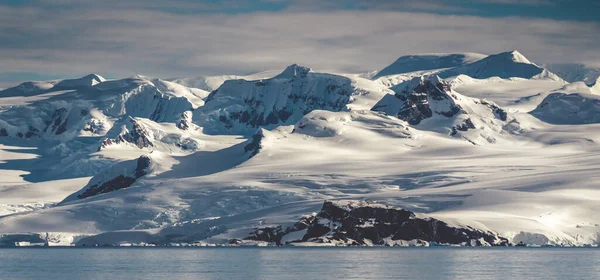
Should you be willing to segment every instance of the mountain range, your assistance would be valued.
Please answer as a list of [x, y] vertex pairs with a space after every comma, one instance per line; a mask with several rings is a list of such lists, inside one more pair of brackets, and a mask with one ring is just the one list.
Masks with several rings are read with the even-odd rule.
[[600, 71], [580, 65], [535, 64], [516, 50], [490, 55], [469, 53], [405, 55], [375, 74], [323, 73], [294, 63], [281, 71], [270, 71], [247, 76], [202, 76], [164, 79], [141, 76], [110, 80], [94, 74], [75, 79], [27, 82], [0, 91], [0, 247], [18, 244], [77, 245], [264, 245], [268, 244], [305, 246], [350, 245], [418, 246], [439, 244], [473, 246], [540, 245], [597, 245], [600, 241], [600, 221], [595, 214], [600, 208], [600, 186], [593, 180], [600, 165]]

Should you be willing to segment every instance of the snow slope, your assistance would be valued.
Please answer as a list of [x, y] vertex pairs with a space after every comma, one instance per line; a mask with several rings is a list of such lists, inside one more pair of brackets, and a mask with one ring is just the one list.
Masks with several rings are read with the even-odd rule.
[[[9, 236], [35, 238], [49, 233], [54, 244], [201, 243], [229, 243], [231, 239], [242, 239], [259, 229], [281, 226], [285, 228], [321, 210], [324, 201], [367, 201], [410, 210], [419, 219], [430, 217], [444, 221], [450, 228], [470, 228], [477, 232], [490, 232], [516, 243], [567, 245], [600, 244], [598, 171], [600, 164], [600, 124], [588, 123], [597, 100], [592, 94], [576, 93], [584, 88], [555, 79], [523, 78], [479, 78], [462, 75], [446, 80], [433, 76], [415, 77], [390, 89], [380, 82], [349, 75], [318, 73], [293, 65], [270, 79], [226, 81], [206, 99], [192, 87], [140, 77], [89, 84], [77, 89], [45, 92], [34, 96], [22, 92], [22, 100], [1, 96], [0, 127], [6, 127], [6, 135], [0, 137], [0, 243]], [[548, 103], [546, 115], [566, 117], [574, 124], [557, 124], [535, 114], [543, 98], [561, 97]], [[485, 73], [501, 73], [510, 69], [498, 64], [480, 64]], [[255, 125], [230, 116], [246, 112], [261, 123]], [[277, 117], [282, 111], [292, 113], [286, 120], [264, 123], [272, 112]], [[395, 244], [426, 244], [419, 241], [386, 240]], [[533, 65], [513, 54], [512, 64]], [[565, 111], [585, 111], [587, 115], [568, 116]], [[30, 126], [40, 131], [25, 138]], [[90, 108], [88, 115], [75, 114], [83, 108]], [[586, 98], [558, 95], [561, 91]], [[66, 131], [55, 134], [66, 120]], [[292, 241], [304, 232], [285, 237]], [[517, 120], [519, 130], [509, 124]], [[472, 124], [461, 130], [468, 119]], [[60, 107], [67, 111], [53, 114]]]
[[230, 80], [236, 80], [241, 79], [250, 80], [267, 79], [273, 77], [280, 73], [277, 71], [266, 71], [247, 75], [233, 75], [211, 76], [205, 76], [189, 77], [177, 78], [165, 79], [168, 81], [179, 84], [186, 87], [195, 89], [199, 89], [207, 92], [211, 92], [215, 90], [221, 86], [225, 81]]

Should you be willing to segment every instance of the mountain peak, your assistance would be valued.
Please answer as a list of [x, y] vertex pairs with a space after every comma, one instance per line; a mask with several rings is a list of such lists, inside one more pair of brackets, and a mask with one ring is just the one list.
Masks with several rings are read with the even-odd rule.
[[289, 78], [299, 76], [305, 76], [311, 71], [313, 71], [308, 67], [302, 66], [297, 64], [293, 64], [289, 66], [288, 66], [284, 71], [275, 77], [279, 78]]
[[440, 54], [428, 54], [408, 55], [399, 57], [395, 62], [389, 65], [377, 73], [373, 78], [374, 79], [385, 76], [408, 73], [418, 71], [422, 71], [440, 69], [454, 67], [474, 62], [484, 58], [485, 55], [474, 53], [457, 53], [453, 54], [449, 53], [446, 54], [442, 53]]
[[536, 79], [546, 79], [559, 80], [560, 78], [554, 74], [538, 66], [530, 61], [518, 51], [514, 50], [491, 55], [485, 58], [475, 62], [447, 70], [437, 73], [441, 78], [447, 78], [463, 74], [475, 79], [485, 79], [497, 76], [503, 79], [513, 78]]
[[511, 51], [505, 52], [488, 56], [491, 58], [508, 59], [514, 62], [519, 63], [530, 64], [534, 64], [529, 60], [517, 50], [513, 50]]
[[107, 80], [103, 77], [97, 74], [93, 73], [92, 73], [83, 77], [82, 79], [89, 80], [95, 80], [99, 82], [103, 82]]
[[58, 90], [59, 89], [72, 89], [80, 87], [94, 86], [95, 85], [104, 82], [105, 80], [104, 78], [96, 74], [90, 74], [83, 77], [74, 79], [67, 79], [59, 81], [55, 86], [54, 89]]

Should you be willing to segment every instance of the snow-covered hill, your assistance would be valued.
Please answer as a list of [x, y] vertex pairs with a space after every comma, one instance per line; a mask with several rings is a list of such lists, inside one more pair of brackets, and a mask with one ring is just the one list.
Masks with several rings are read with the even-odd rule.
[[581, 124], [600, 123], [600, 96], [583, 93], [571, 93], [557, 92], [549, 95], [530, 113], [545, 122], [555, 124]]
[[486, 57], [473, 55], [405, 56], [387, 68], [394, 74], [367, 79], [370, 75], [320, 73], [294, 64], [278, 74], [270, 72], [248, 76], [218, 76], [162, 80], [139, 76], [111, 81], [95, 75], [69, 80], [26, 83], [0, 92], [0, 245], [19, 240], [43, 240], [47, 232], [51, 245], [111, 245], [139, 243], [257, 244], [261, 242], [300, 245], [421, 245], [447, 243], [469, 246], [504, 245], [512, 243], [568, 245], [599, 244], [600, 189], [594, 179], [600, 164], [600, 127], [598, 113], [598, 85], [576, 80], [568, 84], [514, 51]]

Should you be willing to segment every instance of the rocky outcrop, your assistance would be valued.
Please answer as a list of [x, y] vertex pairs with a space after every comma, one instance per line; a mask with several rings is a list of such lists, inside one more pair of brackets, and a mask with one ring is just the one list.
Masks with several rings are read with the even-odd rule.
[[103, 140], [100, 146], [99, 150], [107, 147], [111, 145], [125, 143], [130, 143], [135, 145], [140, 149], [152, 147], [154, 146], [152, 141], [153, 137], [151, 131], [143, 126], [137, 119], [130, 117], [129, 116], [122, 128], [122, 132], [114, 138], [107, 138]]
[[251, 138], [248, 142], [244, 147], [244, 151], [247, 153], [250, 158], [256, 155], [261, 149], [262, 148], [261, 143], [264, 137], [263, 130], [259, 129]]
[[92, 178], [88, 184], [82, 189], [66, 198], [62, 203], [74, 200], [87, 198], [101, 194], [108, 193], [118, 190], [128, 188], [141, 177], [148, 174], [152, 161], [151, 157], [143, 155], [136, 160], [123, 162], [119, 163], [108, 169], [101, 172]]
[[[494, 233], [467, 227], [454, 227], [439, 219], [417, 217], [414, 212], [389, 206], [361, 201], [325, 201], [320, 212], [303, 218], [292, 226], [286, 227], [281, 226], [258, 228], [249, 234], [245, 239], [270, 242], [279, 245], [301, 242], [334, 243], [338, 245], [387, 245], [417, 243], [453, 244], [467, 246], [510, 246], [509, 240]], [[287, 238], [290, 236], [297, 236], [297, 238]], [[303, 235], [297, 235], [299, 231]]]
[[495, 104], [485, 100], [466, 97], [452, 89], [451, 84], [436, 76], [421, 76], [394, 87], [395, 94], [384, 96], [371, 110], [385, 113], [405, 121], [412, 125], [421, 129], [445, 133], [451, 136], [463, 138], [472, 143], [479, 144], [496, 142], [496, 136], [505, 132], [505, 128], [509, 122], [513, 121], [506, 111]]
[[[450, 85], [442, 80], [437, 75], [429, 78], [423, 77], [416, 78], [395, 88], [396, 95], [392, 96], [386, 96], [371, 109], [374, 111], [381, 111], [385, 112], [389, 115], [394, 115], [412, 125], [418, 125], [424, 120], [433, 117], [434, 115], [439, 115], [451, 118], [460, 112], [462, 108], [449, 93], [451, 90]], [[399, 99], [395, 102], [392, 98]]]
[[177, 127], [182, 130], [187, 130], [189, 129], [192, 122], [191, 117], [192, 119], [192, 113], [191, 111], [187, 111], [183, 113], [182, 113], [181, 117], [176, 124]]
[[43, 131], [45, 133], [49, 132], [54, 134], [59, 135], [65, 132], [66, 131], [68, 111], [64, 108], [60, 108], [55, 110], [52, 116], [52, 120], [46, 121], [46, 126]]
[[0, 234], [0, 247], [14, 247], [23, 246], [19, 244], [28, 244], [24, 246], [34, 244], [42, 244], [42, 245], [46, 243], [46, 239], [39, 234], [29, 233], [24, 233], [22, 234]]
[[120, 175], [110, 180], [104, 182], [100, 184], [95, 184], [91, 185], [85, 189], [85, 191], [76, 196], [81, 199], [96, 195], [98, 194], [111, 192], [113, 191], [130, 187], [137, 179], [146, 174], [146, 168], [148, 168], [150, 164], [151, 160], [148, 156], [141, 156], [137, 161], [137, 166], [133, 172], [133, 176], [130, 177], [126, 175]]

